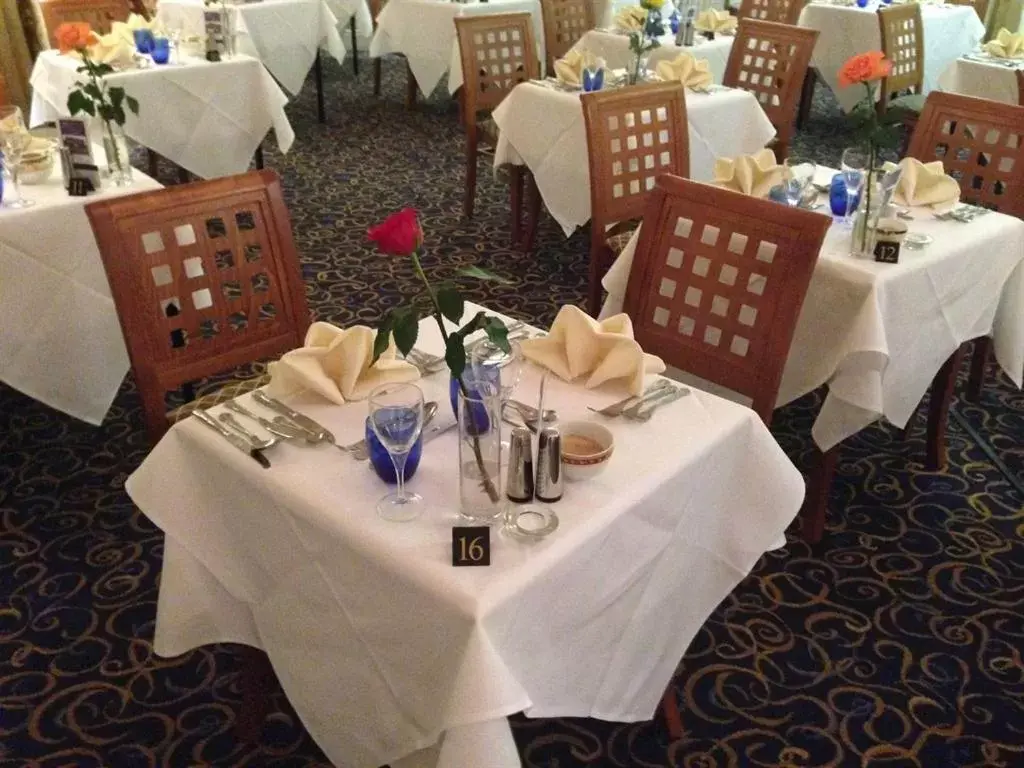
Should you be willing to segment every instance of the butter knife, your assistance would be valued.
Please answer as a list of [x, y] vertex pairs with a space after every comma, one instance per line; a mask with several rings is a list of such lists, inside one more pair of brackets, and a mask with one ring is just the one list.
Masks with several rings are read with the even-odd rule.
[[219, 434], [236, 448], [250, 456], [265, 469], [270, 469], [270, 462], [260, 449], [255, 448], [251, 443], [240, 435], [232, 432], [218, 422], [202, 409], [195, 409], [192, 415], [205, 425]]
[[332, 433], [313, 419], [289, 407], [275, 398], [269, 396], [260, 390], [255, 390], [252, 395], [254, 401], [283, 415], [312, 434], [316, 435], [318, 440], [326, 440], [333, 443], [335, 438]]
[[672, 390], [667, 390], [658, 397], [647, 401], [632, 414], [627, 414], [627, 418], [637, 421], [644, 422], [649, 421], [655, 411], [661, 407], [676, 401], [690, 394], [690, 390], [684, 387], [680, 387]]

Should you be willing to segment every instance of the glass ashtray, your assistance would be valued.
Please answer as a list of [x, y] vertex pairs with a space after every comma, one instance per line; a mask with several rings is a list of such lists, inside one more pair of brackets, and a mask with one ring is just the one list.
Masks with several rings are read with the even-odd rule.
[[920, 233], [908, 233], [904, 238], [904, 245], [908, 248], [914, 250], [918, 250], [922, 249], [933, 242], [933, 238], [929, 235]]
[[559, 519], [553, 509], [545, 505], [534, 503], [510, 504], [505, 510], [503, 529], [506, 534], [525, 541], [534, 541], [542, 539], [555, 531], [559, 525]]

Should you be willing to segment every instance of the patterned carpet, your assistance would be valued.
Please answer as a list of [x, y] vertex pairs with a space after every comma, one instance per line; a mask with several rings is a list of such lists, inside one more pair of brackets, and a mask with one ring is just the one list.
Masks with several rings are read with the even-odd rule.
[[[1024, 396], [993, 371], [979, 405], [955, 404], [949, 440], [952, 460], [945, 472], [924, 472], [923, 418], [906, 433], [878, 424], [848, 442], [833, 491], [825, 538], [812, 548], [793, 538], [785, 549], [770, 553], [710, 617], [680, 665], [674, 687], [682, 703], [686, 736], [672, 744], [661, 722], [618, 724], [578, 719], [512, 720], [524, 763], [528, 768], [777, 766], [787, 768], [1024, 766]], [[151, 649], [163, 537], [133, 506], [121, 488], [148, 451], [137, 397], [129, 378], [102, 428], [88, 427], [0, 386], [0, 768], [118, 768], [214, 766], [323, 767], [327, 762], [281, 697], [258, 749], [238, 743], [230, 733], [239, 696], [235, 649], [211, 646], [175, 659], [156, 658]], [[365, 227], [407, 203], [423, 211], [432, 273], [478, 262], [514, 280], [512, 286], [465, 285], [473, 299], [534, 322], [550, 323], [559, 305], [584, 299], [586, 237], [563, 238], [553, 222], [544, 221], [537, 255], [526, 256], [508, 247], [506, 188], [482, 171], [475, 221], [461, 222], [462, 142], [454, 106], [439, 97], [408, 114], [402, 106], [401, 66], [387, 63], [384, 99], [371, 98], [369, 72], [354, 80], [349, 69], [327, 65], [329, 123], [317, 125], [311, 87], [288, 109], [299, 138], [288, 157], [268, 150], [268, 165], [283, 175], [312, 306], [321, 319], [372, 322], [414, 281], [406, 262], [380, 258], [364, 242]], [[835, 163], [845, 135], [831, 97], [819, 93], [812, 122], [797, 141], [796, 151]], [[795, 462], [805, 464], [817, 399], [811, 395], [783, 410], [772, 430]]]

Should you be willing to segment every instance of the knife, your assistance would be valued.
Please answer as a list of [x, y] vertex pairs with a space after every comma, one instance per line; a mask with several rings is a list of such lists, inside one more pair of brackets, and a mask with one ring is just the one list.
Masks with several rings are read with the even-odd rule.
[[254, 459], [265, 469], [271, 468], [270, 462], [263, 453], [244, 438], [224, 427], [202, 409], [193, 410], [193, 416], [201, 422], [218, 433], [234, 446]]
[[259, 390], [252, 392], [253, 400], [287, 417], [307, 431], [318, 436], [318, 440], [330, 438], [333, 442], [333, 436], [327, 429], [311, 418], [289, 407], [275, 398], [269, 396]]
[[658, 396], [647, 401], [632, 414], [626, 414], [628, 418], [636, 421], [645, 422], [649, 421], [655, 411], [664, 406], [682, 398], [690, 394], [690, 389], [683, 387], [671, 390], [667, 390]]

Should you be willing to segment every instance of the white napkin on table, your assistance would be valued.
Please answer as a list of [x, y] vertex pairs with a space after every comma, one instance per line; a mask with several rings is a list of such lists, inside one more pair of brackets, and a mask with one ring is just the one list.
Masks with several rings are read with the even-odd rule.
[[581, 87], [583, 80], [583, 71], [587, 68], [596, 69], [604, 66], [604, 61], [596, 57], [593, 53], [587, 51], [569, 50], [564, 57], [554, 62], [554, 69], [556, 77], [559, 82], [572, 87]]
[[631, 395], [639, 395], [643, 393], [645, 373], [660, 373], [665, 370], [665, 364], [659, 357], [645, 353], [634, 339], [632, 325], [627, 314], [619, 314], [600, 322], [590, 317], [577, 307], [568, 304], [560, 310], [547, 337], [522, 341], [520, 345], [525, 358], [547, 369], [567, 382], [586, 375], [584, 386], [589, 389], [605, 383], [620, 380]]
[[734, 158], [720, 158], [716, 159], [713, 171], [715, 185], [758, 198], [766, 198], [772, 188], [783, 182], [784, 168], [778, 164], [772, 150], [766, 148], [752, 155], [744, 155]]
[[372, 328], [358, 325], [344, 330], [326, 322], [316, 322], [309, 327], [303, 347], [286, 353], [280, 360], [269, 365], [271, 380], [269, 388], [272, 393], [283, 394], [299, 389], [311, 390], [338, 404], [348, 401], [365, 399], [374, 388], [386, 383], [412, 382], [420, 378], [419, 370], [408, 362], [396, 359], [396, 351], [393, 343], [371, 367], [375, 332]]
[[983, 50], [994, 57], [1011, 59], [1024, 58], [1024, 33], [1013, 33], [1002, 27], [997, 34], [996, 38], [984, 44]]
[[694, 27], [698, 32], [730, 33], [735, 32], [737, 24], [737, 18], [726, 11], [713, 9], [708, 9], [698, 15], [694, 22]]
[[691, 53], [684, 52], [671, 61], [665, 60], [659, 61], [656, 66], [655, 72], [662, 80], [672, 82], [678, 81], [688, 88], [696, 90], [706, 89], [713, 84], [713, 76], [709, 68], [709, 62], [705, 59], [696, 59]]
[[943, 163], [939, 160], [925, 164], [915, 158], [908, 157], [900, 161], [899, 166], [904, 170], [897, 186], [894, 197], [898, 204], [909, 206], [951, 207], [958, 202], [960, 195], [960, 187], [956, 180], [945, 174]]

